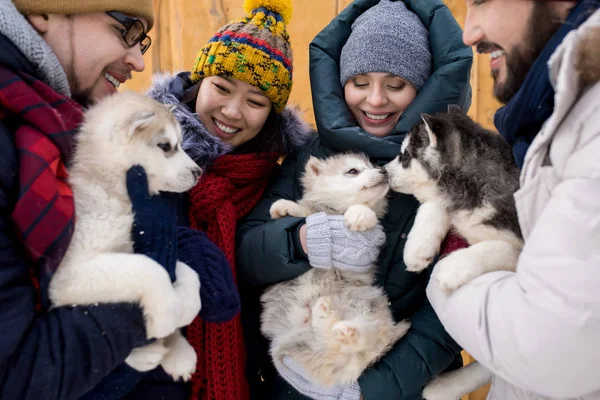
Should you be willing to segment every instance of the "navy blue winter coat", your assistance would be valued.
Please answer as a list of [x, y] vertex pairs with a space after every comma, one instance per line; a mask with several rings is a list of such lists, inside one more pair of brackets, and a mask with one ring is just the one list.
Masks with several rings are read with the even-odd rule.
[[[76, 399], [95, 386], [108, 374], [123, 361], [134, 347], [142, 345], [146, 339], [143, 315], [139, 307], [131, 304], [116, 304], [87, 307], [61, 307], [48, 311], [36, 312], [36, 292], [30, 278], [31, 263], [17, 237], [11, 218], [18, 194], [18, 155], [14, 141], [15, 125], [20, 123], [16, 118], [0, 124], [0, 399], [36, 399], [53, 400]], [[36, 70], [6, 36], [0, 35], [0, 64], [14, 71], [22, 71], [36, 77]]]

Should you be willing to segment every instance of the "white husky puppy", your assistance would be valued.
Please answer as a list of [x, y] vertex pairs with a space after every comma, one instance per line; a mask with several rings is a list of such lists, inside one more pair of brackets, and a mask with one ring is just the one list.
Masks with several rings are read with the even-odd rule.
[[133, 213], [126, 185], [126, 173], [133, 165], [140, 165], [146, 170], [151, 195], [160, 191], [183, 192], [194, 186], [202, 172], [180, 148], [181, 135], [179, 125], [166, 107], [144, 95], [127, 92], [106, 98], [87, 112], [84, 123], [76, 139], [76, 149], [69, 172], [69, 182], [73, 190], [76, 212], [76, 222], [71, 243], [49, 286], [49, 296], [53, 307], [102, 303], [130, 302], [139, 303], [143, 311], [148, 338], [164, 339], [134, 350], [125, 362], [139, 370], [149, 370], [160, 364], [176, 379], [189, 379], [196, 367], [196, 356], [193, 349], [177, 329], [190, 323], [200, 310], [198, 275], [184, 263], [178, 262], [176, 268], [177, 282], [171, 283], [168, 273], [161, 265], [144, 255], [134, 254], [131, 236]]
[[[361, 273], [337, 269], [320, 269], [314, 268], [297, 278], [271, 287], [262, 295], [263, 311], [261, 318], [261, 329], [264, 335], [272, 341], [270, 350], [274, 363], [281, 365], [284, 357], [289, 356], [302, 366], [312, 381], [323, 386], [344, 385], [356, 382], [363, 370], [385, 354], [390, 347], [406, 333], [410, 325], [405, 320], [396, 324], [389, 308], [387, 296], [380, 287], [374, 285], [375, 264], [367, 272]], [[349, 230], [360, 231], [375, 227], [379, 218], [385, 214], [387, 205], [386, 195], [389, 189], [387, 177], [380, 168], [375, 168], [364, 156], [345, 154], [322, 160], [312, 157], [308, 160], [303, 178], [304, 196], [298, 203], [287, 200], [277, 200], [270, 209], [272, 218], [279, 218], [287, 215], [305, 217], [318, 212], [343, 215], [345, 224]]]

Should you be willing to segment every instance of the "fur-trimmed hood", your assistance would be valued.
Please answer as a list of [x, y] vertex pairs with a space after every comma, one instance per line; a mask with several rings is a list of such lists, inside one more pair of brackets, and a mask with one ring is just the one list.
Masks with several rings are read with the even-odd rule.
[[600, 80], [600, 57], [597, 52], [600, 45], [600, 10], [596, 10], [579, 28], [570, 32], [556, 50], [549, 60], [549, 77], [555, 91], [554, 104], [554, 112], [545, 123], [543, 129], [546, 133], [545, 137], [551, 137], [555, 134], [564, 118], [571, 113], [574, 105], [579, 99], [585, 89], [597, 85]]
[[[582, 33], [579, 45], [579, 58], [577, 61], [577, 68], [582, 77], [584, 85], [591, 85], [600, 82], [600, 25], [591, 27]], [[599, 14], [594, 17], [598, 20]]]
[[[217, 157], [232, 151], [231, 147], [209, 133], [194, 111], [190, 109], [187, 105], [182, 103], [182, 99], [185, 93], [193, 84], [189, 79], [188, 71], [175, 74], [159, 74], [154, 76], [152, 85], [148, 92], [149, 96], [164, 104], [175, 106], [173, 113], [182, 126], [182, 147], [199, 166], [204, 169]], [[301, 113], [297, 107], [287, 106], [279, 116], [285, 153], [289, 153], [297, 149], [306, 142], [311, 131], [310, 127], [302, 120]]]
[[600, 40], [600, 10], [596, 10], [579, 28], [573, 31], [568, 34], [552, 56], [549, 62], [550, 74], [550, 79], [556, 90], [561, 89], [568, 92], [577, 92], [583, 87], [594, 85], [600, 81]]

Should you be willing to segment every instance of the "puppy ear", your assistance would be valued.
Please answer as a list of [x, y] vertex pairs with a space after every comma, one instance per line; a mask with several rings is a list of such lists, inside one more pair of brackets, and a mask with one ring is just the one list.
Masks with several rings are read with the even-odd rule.
[[434, 148], [437, 146], [438, 140], [437, 136], [435, 132], [436, 126], [436, 122], [434, 117], [428, 114], [423, 113], [422, 112], [421, 117], [424, 123], [429, 139], [429, 145]]
[[313, 156], [311, 156], [308, 161], [305, 168], [306, 171], [315, 175], [315, 176], [319, 176], [323, 167], [323, 162], [319, 159]]
[[448, 104], [448, 113], [453, 113], [464, 114], [463, 110], [458, 105], [454, 104], [450, 104], [449, 106]]
[[148, 127], [153, 121], [156, 115], [154, 112], [148, 111], [139, 111], [134, 113], [132, 117], [129, 122], [129, 126], [128, 135], [129, 137], [133, 137], [136, 133]]

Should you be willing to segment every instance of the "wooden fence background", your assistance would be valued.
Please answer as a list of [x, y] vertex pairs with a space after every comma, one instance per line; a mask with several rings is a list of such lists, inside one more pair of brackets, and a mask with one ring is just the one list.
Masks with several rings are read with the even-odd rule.
[[[149, 87], [152, 75], [156, 73], [189, 70], [193, 65], [198, 51], [222, 25], [232, 20], [243, 17], [243, 0], [154, 0], [156, 15], [155, 25], [151, 33], [153, 44], [145, 55], [146, 67], [145, 71], [134, 75], [134, 79], [125, 84], [125, 88], [142, 91]], [[289, 28], [294, 56], [294, 84], [289, 103], [300, 105], [307, 121], [314, 122], [309, 77], [308, 47], [313, 38], [344, 8], [353, 0], [293, 0], [293, 16]], [[492, 79], [490, 75], [488, 56], [475, 54], [471, 77], [473, 99], [469, 115], [488, 128], [493, 129], [493, 115], [499, 105], [492, 95]], [[466, 14], [465, 0], [444, 0], [461, 26], [463, 26]], [[489, 388], [485, 387], [463, 398], [463, 400], [484, 400]], [[469, 354], [463, 353], [466, 363], [472, 360]]]

